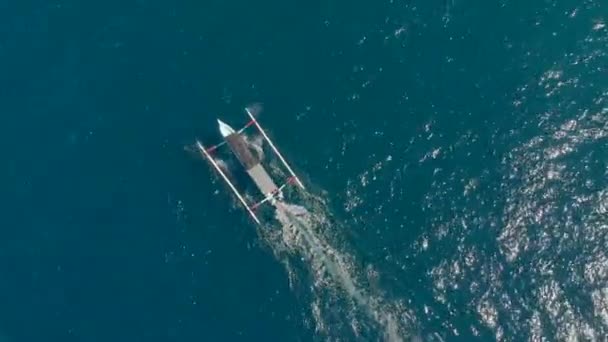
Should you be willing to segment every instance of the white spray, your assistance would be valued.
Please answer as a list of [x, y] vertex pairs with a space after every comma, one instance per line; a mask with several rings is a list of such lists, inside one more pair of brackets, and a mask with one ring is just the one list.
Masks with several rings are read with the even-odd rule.
[[276, 218], [282, 225], [283, 234], [290, 236], [301, 236], [304, 247], [309, 251], [313, 262], [319, 263], [331, 277], [334, 281], [338, 283], [350, 298], [360, 307], [365, 311], [365, 313], [384, 329], [385, 333], [385, 338], [389, 341], [403, 341], [399, 334], [399, 324], [395, 319], [392, 314], [382, 310], [378, 298], [374, 298], [357, 286], [356, 281], [348, 270], [344, 257], [337, 252], [321, 239], [312, 228], [316, 225], [321, 224], [305, 207], [297, 205], [284, 203], [277, 203]]

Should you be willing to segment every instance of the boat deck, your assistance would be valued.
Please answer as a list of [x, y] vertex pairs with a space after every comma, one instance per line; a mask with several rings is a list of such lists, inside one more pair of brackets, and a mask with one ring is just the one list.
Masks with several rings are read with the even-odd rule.
[[255, 157], [249, 148], [247, 143], [239, 133], [235, 133], [226, 137], [225, 139], [231, 149], [237, 158], [246, 170], [248, 170], [258, 164], [259, 164], [259, 160]]
[[247, 172], [251, 177], [254, 181], [257, 186], [264, 196], [268, 196], [269, 194], [273, 193], [278, 190], [277, 186], [271, 178], [263, 167], [258, 162], [258, 164], [247, 170]]

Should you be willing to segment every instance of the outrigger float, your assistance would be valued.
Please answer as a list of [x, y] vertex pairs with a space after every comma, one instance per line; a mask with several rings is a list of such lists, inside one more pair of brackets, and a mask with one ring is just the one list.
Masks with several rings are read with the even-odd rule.
[[[196, 144], [201, 153], [211, 164], [227, 184], [238, 199], [246, 209], [252, 218], [257, 224], [261, 225], [261, 221], [256, 214], [256, 209], [264, 203], [268, 203], [274, 207], [278, 207], [283, 199], [283, 189], [288, 185], [296, 185], [305, 191], [305, 187], [297, 176], [266, 133], [252, 113], [250, 109], [246, 108], [246, 112], [251, 120], [247, 124], [238, 130], [235, 130], [230, 126], [218, 118], [219, 130], [224, 140], [217, 144], [207, 148], [197, 139]], [[249, 204], [235, 186], [226, 173], [218, 164], [212, 155], [216, 150], [225, 145], [227, 145], [251, 178], [263, 196], [261, 200], [255, 203]], [[268, 143], [274, 153], [280, 160], [291, 176], [280, 186], [277, 186], [275, 182], [266, 170], [262, 165], [260, 159], [253, 154], [249, 145], [242, 134], [248, 127], [255, 127]]]

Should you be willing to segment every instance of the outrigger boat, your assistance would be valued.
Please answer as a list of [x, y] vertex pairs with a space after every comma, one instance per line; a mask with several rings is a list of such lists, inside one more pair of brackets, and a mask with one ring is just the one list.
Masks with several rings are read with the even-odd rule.
[[[289, 184], [298, 185], [301, 189], [305, 189], [303, 184], [293, 171], [256, 119], [249, 108], [245, 108], [250, 120], [245, 126], [238, 130], [236, 130], [224, 122], [218, 119], [219, 130], [224, 140], [217, 144], [207, 148], [197, 139], [196, 144], [203, 156], [207, 159], [228, 185], [238, 199], [246, 209], [256, 223], [261, 225], [261, 222], [255, 212], [260, 205], [268, 203], [276, 208], [283, 199], [283, 189]], [[239, 161], [264, 197], [256, 203], [250, 204], [248, 203], [234, 185], [225, 172], [218, 164], [212, 155], [217, 148], [227, 145]], [[280, 186], [277, 185], [262, 165], [260, 160], [252, 152], [249, 145], [242, 134], [246, 129], [253, 126], [258, 130], [285, 167], [291, 176]]]

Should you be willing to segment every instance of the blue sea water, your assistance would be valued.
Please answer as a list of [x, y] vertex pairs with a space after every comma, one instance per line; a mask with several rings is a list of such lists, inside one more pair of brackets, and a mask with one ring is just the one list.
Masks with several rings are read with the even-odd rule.
[[[479, 0], [282, 2], [278, 1], [26, 1], [0, 2], [0, 122], [4, 161], [0, 177], [3, 213], [0, 228], [0, 341], [342, 341], [346, 340], [439, 341], [604, 341], [608, 333], [608, 8], [603, 1], [483, 1]], [[256, 228], [204, 161], [183, 149], [198, 139], [208, 144], [218, 141], [217, 116], [236, 126], [247, 121], [243, 108], [258, 101], [264, 104], [259, 118], [315, 197], [305, 204], [326, 223], [294, 233], [280, 227]]]

